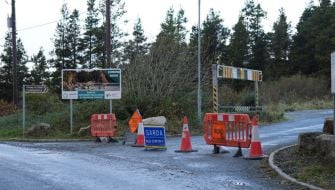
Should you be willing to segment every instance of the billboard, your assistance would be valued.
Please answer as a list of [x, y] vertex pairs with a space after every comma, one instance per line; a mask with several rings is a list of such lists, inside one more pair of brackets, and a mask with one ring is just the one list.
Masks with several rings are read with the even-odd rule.
[[62, 69], [62, 99], [121, 99], [121, 69]]

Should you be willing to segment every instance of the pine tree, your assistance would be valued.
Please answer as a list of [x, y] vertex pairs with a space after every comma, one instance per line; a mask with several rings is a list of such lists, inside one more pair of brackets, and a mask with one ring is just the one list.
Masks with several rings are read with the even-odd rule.
[[335, 35], [334, 33], [335, 27], [334, 23], [335, 19], [335, 4], [330, 4], [329, 0], [322, 0], [319, 6], [310, 5], [310, 6], [306, 8], [297, 26], [297, 33], [293, 37], [292, 54], [291, 54], [293, 65], [293, 70], [296, 72], [300, 72], [307, 75], [316, 75], [321, 77], [323, 76], [329, 78], [330, 76], [330, 56], [331, 52], [335, 50]]
[[229, 47], [229, 61], [227, 65], [231, 65], [237, 67], [244, 67], [244, 63], [246, 63], [248, 59], [248, 48], [249, 36], [244, 22], [244, 18], [241, 14], [238, 21], [233, 28], [233, 33], [232, 33], [230, 42]]
[[55, 37], [54, 40], [54, 49], [51, 54], [53, 57], [50, 61], [55, 70], [52, 74], [52, 82], [51, 80], [52, 85], [59, 94], [60, 91], [61, 77], [61, 73], [62, 69], [76, 69], [81, 62], [81, 57], [79, 49], [80, 26], [79, 23], [79, 14], [77, 10], [74, 10], [71, 15], [66, 3], [62, 5], [61, 12], [62, 16], [60, 20], [57, 24]]
[[201, 43], [202, 51], [202, 67], [203, 75], [202, 79], [205, 83], [205, 85], [211, 85], [212, 71], [212, 64], [224, 64], [224, 62], [227, 58], [227, 48], [226, 44], [229, 34], [229, 30], [223, 26], [223, 21], [220, 17], [219, 13], [217, 13], [211, 8], [206, 18], [202, 25]]
[[246, 27], [249, 34], [248, 52], [249, 56], [249, 62], [251, 67], [255, 69], [265, 70], [264, 69], [268, 58], [267, 51], [267, 38], [266, 34], [265, 34], [261, 24], [262, 20], [266, 15], [266, 12], [261, 8], [260, 4], [255, 4], [253, 0], [247, 0], [245, 4], [245, 6], [242, 10], [243, 17], [245, 18]]
[[290, 23], [287, 22], [287, 18], [286, 16], [283, 8], [282, 7], [279, 11], [279, 17], [277, 21], [273, 24], [273, 32], [269, 33], [270, 41], [270, 53], [271, 61], [268, 68], [266, 73], [269, 73], [268, 77], [273, 79], [277, 79], [281, 76], [284, 75], [288, 75], [289, 69], [290, 68], [289, 61], [289, 57], [291, 42], [291, 28]]
[[71, 64], [66, 67], [69, 68], [74, 69], [78, 67], [78, 65], [82, 63], [82, 57], [79, 51], [79, 45], [80, 33], [79, 14], [78, 10], [75, 9], [69, 17], [68, 26], [69, 26], [68, 30], [68, 34], [67, 36], [69, 44], [69, 47], [71, 55], [70, 56]]
[[[9, 102], [12, 101], [12, 59], [13, 61], [12, 52], [11, 37], [10, 33], [7, 33], [5, 40], [4, 48], [3, 52], [0, 57], [1, 57], [1, 61], [3, 65], [0, 65], [0, 98]], [[25, 50], [21, 40], [18, 37], [17, 42], [17, 70], [18, 84], [19, 90], [25, 82], [28, 76], [28, 68], [26, 67], [27, 59], [26, 51]]]
[[80, 41], [80, 49], [83, 55], [83, 68], [89, 68], [98, 67], [98, 63], [97, 56], [98, 48], [97, 48], [99, 36], [98, 37], [99, 31], [99, 22], [100, 20], [98, 16], [98, 10], [96, 7], [96, 0], [87, 0], [87, 15], [85, 19], [85, 25], [84, 30], [83, 37]]
[[169, 41], [172, 43], [176, 43], [182, 45], [186, 45], [185, 39], [186, 35], [186, 29], [184, 25], [187, 21], [187, 20], [184, 14], [185, 14], [183, 8], [178, 11], [176, 17], [174, 14], [174, 10], [172, 7], [167, 11], [166, 15], [165, 22], [161, 23], [161, 30], [159, 34], [158, 33], [156, 43], [161, 42], [165, 43], [165, 42]]
[[45, 56], [44, 53], [44, 51], [41, 47], [39, 51], [39, 52], [31, 58], [31, 60], [34, 64], [33, 68], [31, 72], [31, 84], [35, 84], [37, 85], [46, 83], [49, 79], [50, 74], [48, 71], [49, 67]]
[[[113, 65], [118, 67], [122, 62], [123, 53], [124, 49], [124, 45], [123, 41], [125, 36], [128, 34], [121, 30], [120, 26], [119, 28], [120, 23], [125, 24], [129, 21], [126, 20], [122, 18], [126, 12], [125, 7], [124, 9], [125, 4], [123, 0], [110, 0], [111, 12], [110, 27], [111, 25], [111, 57], [112, 65]], [[99, 31], [98, 32], [98, 36], [99, 36], [103, 37], [99, 39], [98, 38], [100, 46], [98, 47], [105, 47], [104, 44], [104, 38], [105, 20], [102, 26], [101, 26]], [[103, 0], [100, 4], [100, 12], [103, 16], [104, 18], [105, 12], [105, 1]], [[102, 63], [106, 62], [104, 52], [99, 52], [99, 59]]]
[[61, 70], [67, 68], [71, 68], [71, 66], [72, 62], [70, 58], [71, 56], [70, 44], [68, 36], [69, 26], [69, 16], [70, 16], [68, 8], [66, 4], [63, 4], [63, 5], [61, 9], [61, 14], [62, 16], [56, 27], [56, 33], [53, 40], [54, 44], [54, 49], [51, 54], [53, 56], [50, 62], [55, 70], [52, 74], [52, 78], [51, 85], [57, 93], [60, 93], [61, 75]]
[[142, 27], [141, 20], [139, 17], [134, 25], [133, 30], [132, 36], [133, 34], [133, 39], [129, 40], [126, 45], [125, 52], [125, 61], [126, 59], [129, 64], [134, 63], [136, 59], [136, 57], [145, 55], [148, 51], [149, 45], [146, 41], [147, 41], [147, 39], [144, 34], [144, 31]]

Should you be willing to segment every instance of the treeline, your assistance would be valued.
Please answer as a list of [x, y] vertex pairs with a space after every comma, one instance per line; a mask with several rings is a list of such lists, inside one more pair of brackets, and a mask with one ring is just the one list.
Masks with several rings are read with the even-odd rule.
[[[260, 5], [252, 0], [247, 0], [239, 15], [238, 22], [230, 29], [226, 27], [218, 12], [211, 8], [201, 26], [201, 75], [204, 106], [212, 106], [209, 99], [211, 92], [211, 64], [221, 64], [263, 70], [264, 80], [277, 80], [284, 76], [289, 76], [297, 74], [319, 77], [330, 77], [330, 54], [335, 48], [335, 3], [330, 0], [320, 0], [317, 6], [312, 2], [305, 9], [296, 28], [296, 33], [292, 34], [292, 27], [283, 9], [279, 9], [279, 15], [270, 32], [266, 33], [261, 25], [267, 14]], [[184, 27], [187, 22], [183, 9], [177, 10], [171, 8], [167, 11], [165, 19], [161, 24], [161, 29], [154, 42], [148, 43], [139, 17], [130, 36], [119, 27], [127, 22], [123, 17], [126, 12], [123, 0], [111, 0], [111, 48], [112, 66], [122, 68], [123, 92], [122, 102], [126, 105], [138, 106], [159, 114], [163, 108], [170, 107], [176, 110], [182, 110], [186, 107], [195, 106], [197, 77], [197, 43], [198, 29], [194, 25], [190, 32]], [[62, 18], [58, 21], [53, 40], [54, 47], [50, 55], [51, 59], [46, 59], [45, 53], [42, 48], [37, 54], [31, 57], [27, 56], [20, 38], [18, 38], [18, 76], [19, 86], [26, 84], [46, 84], [56, 93], [60, 94], [60, 80], [61, 70], [67, 68], [104, 68], [109, 66], [106, 62], [106, 53], [104, 45], [104, 34], [105, 16], [104, 1], [87, 0], [87, 9], [85, 21], [81, 23], [78, 10], [69, 10], [65, 3], [61, 10]], [[4, 50], [1, 54], [0, 81], [0, 99], [11, 101], [12, 97], [12, 68], [11, 37], [8, 33], [4, 46]], [[29, 61], [34, 62], [34, 66], [30, 72], [25, 64]], [[236, 81], [235, 88], [241, 88], [240, 84]]]

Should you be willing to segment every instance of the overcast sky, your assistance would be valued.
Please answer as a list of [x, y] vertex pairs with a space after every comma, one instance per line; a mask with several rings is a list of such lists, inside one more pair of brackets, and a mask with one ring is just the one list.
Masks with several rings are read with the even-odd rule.
[[[63, 3], [66, 2], [71, 10], [75, 8], [82, 13], [86, 12], [86, 0], [16, 0], [17, 27], [18, 31], [18, 37], [22, 39], [23, 43], [28, 55], [37, 54], [40, 47], [44, 47], [46, 56], [52, 49], [52, 38], [55, 32], [56, 24], [60, 17], [60, 10]], [[188, 21], [186, 28], [190, 31], [192, 25], [197, 25], [198, 20], [198, 0], [123, 0], [126, 4], [125, 8], [127, 12], [125, 16], [129, 23], [122, 27], [131, 34], [135, 19], [139, 17], [141, 18], [145, 34], [150, 41], [154, 40], [160, 29], [160, 25], [164, 20], [168, 9], [172, 7], [176, 10], [183, 8]], [[309, 4], [310, 0], [255, 0], [256, 4], [258, 1], [267, 13], [267, 17], [263, 23], [265, 31], [271, 31], [273, 22], [277, 20], [279, 13], [279, 9], [283, 7], [287, 16], [293, 27], [293, 31], [304, 9]], [[244, 5], [245, 0], [201, 0], [201, 23], [205, 18], [210, 8], [220, 13], [226, 27], [231, 28], [237, 21], [240, 12]], [[2, 52], [5, 34], [8, 30], [7, 25], [7, 15], [11, 15], [11, 0], [0, 0], [0, 52]], [[81, 19], [84, 20], [85, 14], [82, 14]], [[39, 27], [33, 26], [44, 25]]]

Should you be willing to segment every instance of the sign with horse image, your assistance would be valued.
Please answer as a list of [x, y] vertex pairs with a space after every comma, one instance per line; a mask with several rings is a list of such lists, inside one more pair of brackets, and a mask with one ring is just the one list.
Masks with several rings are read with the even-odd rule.
[[121, 69], [62, 69], [62, 99], [121, 99]]

